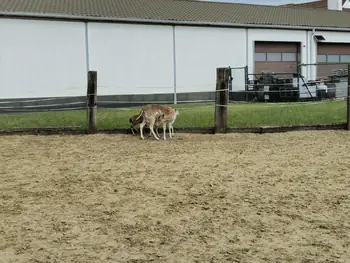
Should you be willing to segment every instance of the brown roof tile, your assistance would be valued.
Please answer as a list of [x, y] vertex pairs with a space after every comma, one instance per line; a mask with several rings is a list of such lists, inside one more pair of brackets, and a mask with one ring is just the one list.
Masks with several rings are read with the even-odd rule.
[[320, 9], [294, 8], [284, 7], [226, 3], [184, 0], [0, 0], [0, 15], [9, 12], [17, 14], [20, 13], [44, 14], [48, 16], [57, 15], [69, 15], [75, 17], [95, 18], [96, 19], [103, 18], [144, 19], [173, 21], [211, 23], [245, 24], [264, 25], [279, 25], [298, 26], [350, 28], [350, 13]]

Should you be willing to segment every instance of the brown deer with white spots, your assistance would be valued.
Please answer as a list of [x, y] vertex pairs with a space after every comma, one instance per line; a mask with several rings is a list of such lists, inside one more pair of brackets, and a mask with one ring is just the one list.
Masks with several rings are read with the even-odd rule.
[[144, 106], [135, 120], [142, 118], [142, 122], [140, 124], [140, 135], [142, 139], [144, 139], [143, 134], [143, 129], [145, 125], [149, 126], [151, 134], [153, 135], [155, 139], [159, 140], [158, 136], [155, 134], [154, 129], [155, 123], [159, 126], [163, 125], [163, 136], [166, 141], [166, 128], [168, 123], [169, 129], [169, 137], [172, 138], [172, 134], [174, 134], [173, 129], [173, 125], [179, 112], [178, 110], [174, 109], [169, 106], [165, 105], [153, 104]]
[[[138, 113], [137, 115], [134, 115], [129, 118], [130, 128], [133, 134], [135, 135], [135, 133], [134, 131], [138, 132], [138, 129], [135, 127], [139, 124], [142, 123], [143, 119], [143, 117], [137, 118], [139, 117]], [[158, 137], [160, 137], [158, 131], [160, 122], [163, 117], [164, 119], [164, 114], [160, 116], [156, 119], [155, 126], [156, 127], [155, 131]], [[150, 136], [152, 135], [150, 131]], [[147, 124], [146, 126], [148, 126]]]

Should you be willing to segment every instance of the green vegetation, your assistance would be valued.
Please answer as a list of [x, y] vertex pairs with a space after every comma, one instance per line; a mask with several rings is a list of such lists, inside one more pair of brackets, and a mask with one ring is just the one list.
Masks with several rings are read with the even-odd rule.
[[[300, 124], [328, 124], [346, 122], [346, 101], [329, 101], [331, 102], [307, 103], [283, 103], [278, 104], [262, 103], [244, 103], [230, 104], [228, 115], [230, 127], [278, 126]], [[64, 112], [28, 113], [18, 114], [4, 114], [0, 115], [0, 130], [19, 128], [34, 128], [78, 126], [85, 130], [86, 126], [86, 111], [66, 111]], [[212, 127], [214, 124], [214, 104], [181, 104], [172, 106], [178, 108], [180, 113], [174, 127]], [[141, 107], [135, 107], [124, 109], [98, 109], [97, 118], [98, 129], [129, 128], [128, 120], [131, 115], [138, 113]]]

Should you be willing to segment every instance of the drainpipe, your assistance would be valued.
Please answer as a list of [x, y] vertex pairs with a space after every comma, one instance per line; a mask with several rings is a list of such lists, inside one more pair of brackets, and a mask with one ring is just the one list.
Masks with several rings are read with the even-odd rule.
[[87, 70], [86, 77], [90, 69], [90, 63], [89, 59], [90, 61], [89, 54], [90, 54], [89, 51], [89, 35], [88, 26], [88, 22], [84, 22], [84, 26], [85, 32], [84, 37], [85, 35], [85, 48], [86, 64], [86, 72]]
[[172, 26], [173, 36], [172, 35], [173, 43], [173, 78], [173, 84], [174, 104], [177, 104], [177, 72], [176, 55], [176, 30], [175, 26]]
[[[310, 63], [310, 48], [309, 44], [310, 46], [309, 35], [309, 31], [306, 31], [306, 62], [305, 62], [306, 64]], [[306, 66], [305, 71], [304, 75], [303, 73], [302, 75], [306, 76], [308, 79], [309, 75], [309, 66]], [[303, 68], [304, 67], [301, 67], [301, 72]], [[304, 63], [302, 61], [302, 59], [300, 63]]]
[[[312, 31], [312, 36], [310, 40], [310, 47], [311, 57], [310, 55], [311, 62], [312, 64], [317, 63], [317, 48], [315, 44], [314, 38], [315, 34], [315, 28], [313, 28]], [[311, 71], [311, 76], [312, 80], [316, 80], [316, 78], [317, 66], [312, 66]]]

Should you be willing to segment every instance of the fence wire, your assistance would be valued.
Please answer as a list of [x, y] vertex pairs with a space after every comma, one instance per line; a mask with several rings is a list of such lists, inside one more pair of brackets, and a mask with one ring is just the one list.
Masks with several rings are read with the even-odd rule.
[[53, 97], [31, 98], [7, 99], [0, 99], [0, 130], [34, 129], [40, 128], [57, 129], [66, 128], [85, 129], [86, 125], [86, 115], [84, 114], [86, 109], [86, 96], [74, 96], [70, 97]]
[[[229, 127], [248, 127], [271, 126], [302, 125], [330, 124], [345, 123], [347, 114], [348, 79], [349, 79], [348, 64], [313, 64], [311, 65], [301, 65], [298, 70], [301, 73], [295, 72], [265, 72], [258, 74], [247, 74], [243, 86], [240, 82], [236, 82], [234, 77], [232, 81], [229, 98], [230, 105], [228, 115], [228, 123]], [[236, 71], [233, 75], [238, 75], [236, 69], [230, 69]]]
[[233, 77], [232, 82], [229, 84], [230, 88], [230, 102], [236, 102], [242, 101], [251, 102], [294, 102], [306, 100], [319, 101], [317, 100], [343, 99], [347, 99], [348, 75], [348, 64], [304, 64], [295, 69], [299, 72], [264, 72], [257, 74], [248, 74], [240, 69], [231, 69]]
[[348, 64], [343, 64], [335, 63], [327, 64], [324, 63], [320, 64], [302, 64], [299, 71], [307, 73], [310, 77], [312, 79], [307, 82], [315, 82], [317, 85], [317, 89], [323, 88], [326, 98], [331, 99], [343, 99], [347, 98], [348, 83], [349, 75], [348, 68]]
[[[130, 127], [129, 118], [138, 114], [143, 106], [149, 104], [167, 104], [177, 109], [179, 113], [174, 128], [212, 128], [214, 124], [215, 107], [227, 107], [228, 113], [228, 127], [235, 127], [275, 126], [301, 124], [328, 124], [346, 122], [346, 103], [344, 99], [347, 97], [348, 73], [345, 67], [319, 67], [315, 70], [310, 69], [316, 65], [305, 65], [303, 72], [315, 72], [315, 78], [311, 80], [295, 73], [282, 73], [249, 75], [245, 68], [232, 69], [232, 78], [227, 85], [229, 92], [229, 98], [228, 105], [215, 105], [215, 99], [218, 93], [215, 80], [204, 85], [192, 86], [190, 90], [195, 90], [199, 92], [185, 92], [187, 87], [178, 87], [178, 93], [168, 87], [169, 92], [165, 93], [163, 88], [153, 88], [151, 94], [147, 94], [148, 90], [146, 86], [137, 87], [135, 94], [117, 95], [101, 95], [99, 88], [111, 88], [111, 86], [99, 84], [97, 90], [97, 129], [126, 129]], [[74, 127], [85, 130], [87, 126], [87, 94], [81, 96], [71, 97], [56, 97], [13, 99], [0, 99], [0, 130], [27, 128], [55, 128]], [[111, 85], [119, 89], [126, 90], [129, 88]]]

